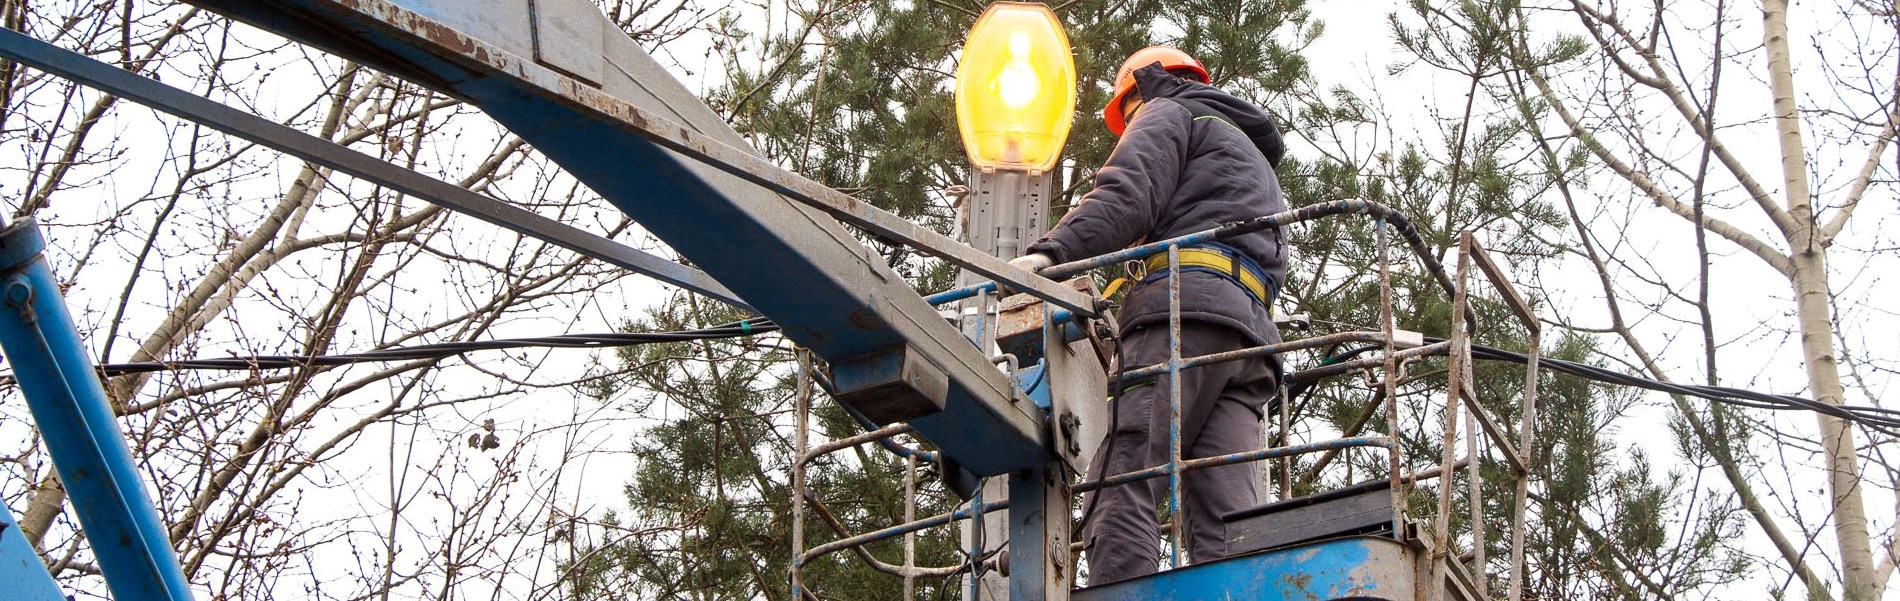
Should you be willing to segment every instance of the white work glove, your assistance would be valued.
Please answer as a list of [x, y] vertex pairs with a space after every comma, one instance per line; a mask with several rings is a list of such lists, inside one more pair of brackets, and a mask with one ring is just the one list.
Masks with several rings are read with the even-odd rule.
[[1010, 260], [1009, 264], [1033, 273], [1038, 273], [1054, 264], [1053, 258], [1044, 253], [1033, 253]]

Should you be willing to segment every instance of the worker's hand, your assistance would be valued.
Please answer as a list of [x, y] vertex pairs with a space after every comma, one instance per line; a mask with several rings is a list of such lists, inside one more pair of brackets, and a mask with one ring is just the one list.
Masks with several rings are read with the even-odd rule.
[[1053, 258], [1044, 253], [1033, 253], [1010, 260], [1009, 264], [1033, 273], [1038, 273], [1054, 264]]

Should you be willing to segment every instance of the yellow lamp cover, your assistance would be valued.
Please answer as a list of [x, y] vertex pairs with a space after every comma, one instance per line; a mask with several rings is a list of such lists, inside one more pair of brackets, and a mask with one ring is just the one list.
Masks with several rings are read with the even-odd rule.
[[1056, 164], [1072, 123], [1076, 100], [1076, 73], [1069, 43], [1056, 15], [1046, 6], [1038, 3], [998, 2], [991, 4], [977, 20], [965, 43], [957, 72], [955, 99], [960, 134], [969, 159], [980, 168], [1046, 171]]

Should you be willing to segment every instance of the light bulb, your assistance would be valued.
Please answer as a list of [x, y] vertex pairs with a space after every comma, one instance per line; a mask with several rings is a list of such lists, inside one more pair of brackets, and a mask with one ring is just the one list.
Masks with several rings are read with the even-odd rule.
[[1042, 84], [1041, 77], [1030, 62], [1031, 43], [1028, 33], [1018, 31], [1011, 34], [1007, 42], [1008, 54], [1007, 64], [1000, 70], [995, 85], [1000, 98], [1005, 105], [1013, 109], [1021, 109], [1034, 102], [1039, 95]]

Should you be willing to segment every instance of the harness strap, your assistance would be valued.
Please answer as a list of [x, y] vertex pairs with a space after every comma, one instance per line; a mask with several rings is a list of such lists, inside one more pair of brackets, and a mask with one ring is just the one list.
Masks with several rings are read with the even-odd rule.
[[[1271, 314], [1273, 307], [1272, 302], [1278, 295], [1277, 285], [1246, 258], [1220, 248], [1198, 246], [1179, 249], [1180, 265], [1183, 270], [1194, 269], [1212, 272], [1226, 277], [1251, 294], [1255, 300], [1267, 307]], [[1157, 255], [1147, 259], [1146, 266], [1150, 274], [1144, 281], [1151, 280], [1164, 276], [1168, 268], [1168, 259], [1166, 255]]]

